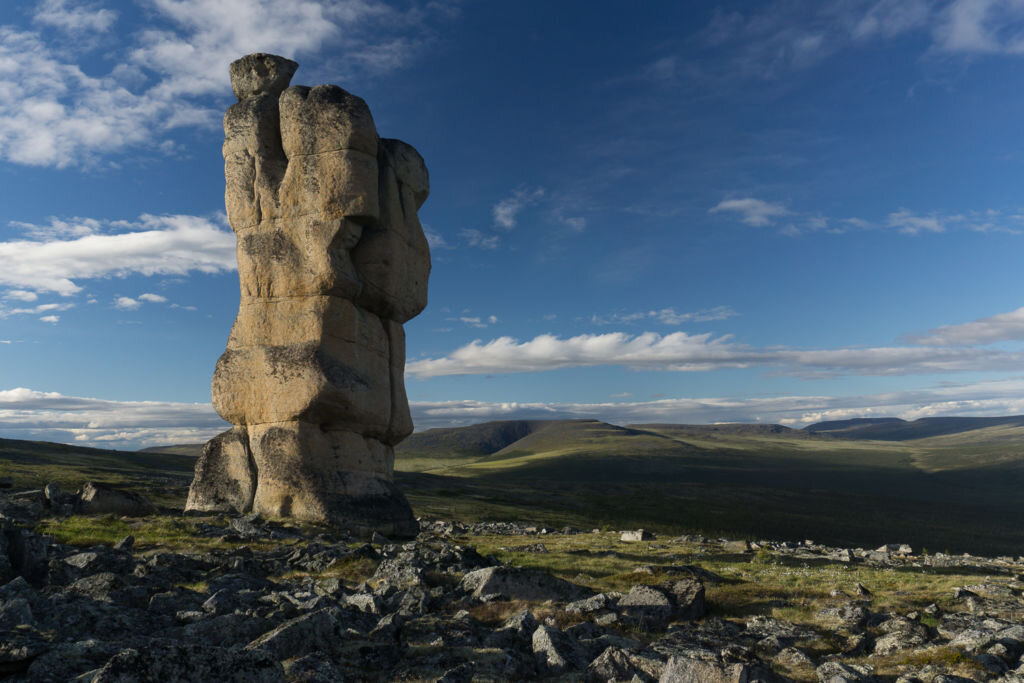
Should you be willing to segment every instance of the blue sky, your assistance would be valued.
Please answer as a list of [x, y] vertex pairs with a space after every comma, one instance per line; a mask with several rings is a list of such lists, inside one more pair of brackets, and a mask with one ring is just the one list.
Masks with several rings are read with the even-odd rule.
[[6, 4], [0, 18], [0, 435], [122, 448], [204, 440], [225, 427], [209, 406], [209, 381], [238, 306], [233, 237], [224, 219], [221, 113], [233, 102], [226, 65], [249, 51], [275, 52], [301, 63], [293, 84], [335, 83], [367, 99], [381, 133], [417, 146], [431, 171], [432, 193], [420, 212], [434, 255], [429, 307], [408, 325], [408, 391], [418, 429], [520, 417], [593, 417], [619, 423], [757, 421], [792, 425], [860, 416], [998, 415], [1024, 413], [1024, 302], [1019, 274], [1024, 225], [1024, 4], [1007, 0], [872, 0], [685, 3], [288, 0], [44, 0]]

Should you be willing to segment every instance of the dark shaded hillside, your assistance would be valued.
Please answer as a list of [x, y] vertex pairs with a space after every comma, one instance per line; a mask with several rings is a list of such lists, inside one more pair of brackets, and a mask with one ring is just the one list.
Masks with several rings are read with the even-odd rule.
[[826, 434], [846, 439], [898, 441], [906, 441], [954, 434], [1000, 426], [1024, 427], [1024, 416], [1009, 416], [1007, 417], [945, 417], [923, 418], [910, 422], [897, 418], [862, 418], [847, 420], [821, 422], [804, 427], [804, 431], [814, 434]]
[[0, 439], [0, 476], [11, 477], [16, 488], [40, 488], [50, 482], [56, 482], [64, 489], [73, 491], [88, 480], [135, 489], [159, 503], [165, 504], [183, 497], [191, 480], [195, 464], [195, 457], [173, 453], [137, 452], [97, 449], [64, 444], [6, 439]]
[[736, 423], [701, 425], [693, 424], [649, 423], [650, 424], [629, 424], [628, 428], [670, 435], [677, 438], [683, 438], [687, 436], [727, 435], [734, 436], [759, 436], [778, 435], [793, 438], [807, 437], [812, 433], [801, 430], [797, 430], [778, 424], [748, 424]]
[[530, 421], [518, 421], [493, 421], [465, 427], [449, 428], [435, 428], [412, 434], [397, 446], [396, 451], [399, 457], [428, 454], [432, 455], [485, 456], [495, 453], [538, 430], [550, 428], [563, 422], [542, 420]]
[[194, 457], [199, 457], [205, 444], [185, 444], [156, 447], [152, 447], [140, 450], [139, 453], [169, 454], [176, 455], [184, 455]]

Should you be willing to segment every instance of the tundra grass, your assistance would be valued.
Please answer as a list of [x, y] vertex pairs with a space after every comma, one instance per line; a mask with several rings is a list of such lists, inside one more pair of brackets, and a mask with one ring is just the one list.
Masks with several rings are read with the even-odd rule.
[[36, 531], [50, 536], [60, 543], [84, 548], [99, 545], [112, 545], [129, 535], [135, 538], [133, 549], [144, 553], [161, 551], [190, 553], [229, 549], [244, 546], [257, 550], [268, 550], [307, 542], [302, 539], [239, 541], [221, 541], [219, 537], [200, 534], [196, 526], [202, 523], [210, 523], [222, 526], [227, 523], [225, 517], [184, 517], [159, 515], [137, 518], [117, 517], [112, 515], [92, 516], [76, 515], [62, 518], [55, 517], [45, 518], [36, 526]]

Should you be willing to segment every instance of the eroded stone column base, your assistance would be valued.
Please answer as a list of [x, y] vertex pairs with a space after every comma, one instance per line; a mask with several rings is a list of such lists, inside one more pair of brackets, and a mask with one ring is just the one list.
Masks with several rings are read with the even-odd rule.
[[376, 440], [343, 430], [326, 430], [315, 424], [293, 421], [233, 428], [207, 443], [197, 464], [185, 511], [245, 513], [254, 512], [269, 518], [288, 517], [345, 528], [355, 535], [364, 536], [376, 531], [392, 538], [412, 537], [418, 533], [418, 526], [408, 501], [392, 481], [394, 455], [392, 447]]

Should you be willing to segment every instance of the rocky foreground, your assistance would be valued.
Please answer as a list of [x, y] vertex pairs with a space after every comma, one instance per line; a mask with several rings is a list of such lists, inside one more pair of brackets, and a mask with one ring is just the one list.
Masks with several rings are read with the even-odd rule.
[[[376, 535], [369, 543], [323, 528], [300, 528], [254, 518], [191, 518], [194, 548], [137, 548], [131, 535], [114, 544], [80, 547], [60, 543], [34, 530], [57, 514], [58, 528], [80, 504], [52, 490], [0, 497], [0, 676], [19, 681], [160, 681], [527, 680], [754, 682], [795, 680], [844, 681], [893, 680], [944, 683], [963, 680], [1024, 681], [1024, 559], [918, 554], [899, 544], [871, 550], [831, 548], [809, 542], [752, 544], [690, 536], [665, 540], [647, 534], [548, 529], [513, 523], [463, 523], [421, 520], [422, 531], [414, 541], [398, 544]], [[612, 577], [622, 590], [597, 590], [602, 562], [634, 565]], [[508, 558], [539, 558], [516, 566], [478, 552], [471, 543], [488, 545]], [[536, 566], [557, 555], [568, 559], [560, 578]], [[920, 585], [945, 586], [932, 602], [924, 604]], [[884, 596], [854, 579], [864, 576], [888, 587]], [[960, 577], [976, 577], [978, 584], [954, 585]]]

